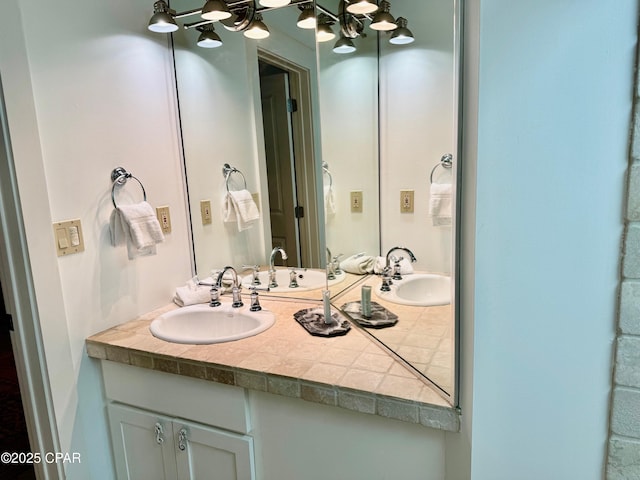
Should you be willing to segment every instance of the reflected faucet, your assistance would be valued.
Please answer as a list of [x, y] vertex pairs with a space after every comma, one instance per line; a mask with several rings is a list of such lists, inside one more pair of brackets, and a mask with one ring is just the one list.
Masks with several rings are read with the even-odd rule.
[[[391, 277], [395, 280], [401, 280], [402, 278], [400, 271], [400, 262], [404, 257], [397, 258], [391, 255], [391, 253], [397, 250], [405, 251], [409, 256], [409, 258], [412, 263], [416, 261], [416, 258], [412, 251], [405, 247], [396, 246], [391, 248], [386, 255], [385, 267], [383, 271], [383, 279], [381, 287], [381, 291], [390, 291], [390, 285], [392, 284]], [[391, 270], [391, 266], [390, 264], [392, 257], [394, 261], [394, 269], [393, 277], [390, 276]]]
[[211, 299], [210, 306], [214, 307], [221, 305], [219, 298], [220, 290], [222, 287], [223, 278], [227, 271], [231, 271], [233, 276], [233, 282], [232, 293], [233, 297], [232, 308], [238, 308], [244, 305], [242, 301], [240, 292], [241, 288], [238, 275], [235, 269], [231, 266], [225, 266], [223, 270], [219, 274], [211, 290]]
[[327, 280], [334, 280], [336, 277], [335, 269], [335, 265], [333, 261], [331, 250], [327, 247], [326, 250], [327, 256], [326, 260], [327, 268]]
[[280, 247], [275, 247], [272, 251], [270, 256], [269, 279], [269, 288], [274, 288], [278, 287], [278, 282], [277, 284], [276, 278], [275, 259], [278, 252], [280, 253], [283, 260], [286, 260], [288, 257], [284, 249]]

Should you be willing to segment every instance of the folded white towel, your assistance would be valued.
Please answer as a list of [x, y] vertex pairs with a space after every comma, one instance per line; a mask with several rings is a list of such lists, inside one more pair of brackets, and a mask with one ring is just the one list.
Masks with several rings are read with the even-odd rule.
[[363, 275], [368, 273], [372, 273], [375, 261], [375, 257], [368, 255], [364, 253], [358, 253], [347, 258], [340, 263], [340, 268], [346, 272], [354, 274]]
[[223, 222], [237, 222], [238, 227], [238, 231], [242, 231], [251, 227], [253, 223], [259, 219], [259, 212], [251, 194], [247, 189], [233, 191], [228, 191], [225, 197], [223, 207]]
[[118, 206], [112, 213], [110, 219], [111, 245], [118, 246], [126, 242], [129, 260], [141, 256], [154, 255], [156, 252], [156, 244], [164, 241], [164, 236], [154, 210], [148, 202], [142, 202], [137, 204], [125, 205]]
[[429, 214], [432, 218], [432, 222], [434, 226], [438, 226], [451, 225], [452, 215], [452, 193], [453, 189], [450, 183], [446, 184], [432, 183], [430, 189]]
[[328, 218], [331, 216], [335, 215], [336, 211], [335, 199], [334, 196], [333, 187], [326, 185], [324, 188], [324, 197], [325, 217]]
[[[401, 275], [413, 274], [414, 270], [410, 260], [407, 258], [403, 258], [400, 262], [400, 271]], [[377, 274], [381, 274], [386, 266], [386, 257], [377, 257], [374, 264], [373, 268], [373, 272]], [[393, 268], [395, 263], [392, 259], [390, 262], [391, 272], [393, 274]]]

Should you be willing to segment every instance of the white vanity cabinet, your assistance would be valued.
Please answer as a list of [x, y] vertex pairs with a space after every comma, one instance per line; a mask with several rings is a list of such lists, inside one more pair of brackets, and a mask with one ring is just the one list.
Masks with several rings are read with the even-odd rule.
[[109, 420], [118, 479], [137, 480], [209, 479], [224, 480], [254, 480], [253, 440], [250, 436], [237, 434], [192, 422], [171, 418], [151, 412], [111, 402], [108, 407]]
[[107, 408], [115, 464], [118, 480], [190, 480], [194, 479], [221, 480], [256, 480], [254, 450], [246, 394], [243, 389], [104, 361], [102, 367], [108, 404]]

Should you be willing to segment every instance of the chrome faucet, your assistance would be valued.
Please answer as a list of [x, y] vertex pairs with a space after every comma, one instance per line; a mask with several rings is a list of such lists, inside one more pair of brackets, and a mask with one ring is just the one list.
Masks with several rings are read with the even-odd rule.
[[270, 256], [269, 279], [269, 288], [274, 288], [278, 287], [278, 282], [277, 284], [276, 278], [275, 259], [278, 252], [280, 253], [283, 260], [286, 260], [288, 257], [284, 249], [280, 247], [275, 247], [272, 251]]
[[220, 305], [219, 296], [220, 289], [222, 288], [222, 284], [223, 278], [227, 271], [232, 271], [233, 279], [232, 296], [233, 296], [232, 308], [238, 308], [244, 305], [241, 298], [241, 285], [236, 270], [231, 266], [225, 266], [219, 274], [211, 290], [211, 299], [210, 306], [214, 307]]
[[[400, 262], [404, 257], [397, 258], [391, 255], [393, 251], [400, 250], [405, 251], [409, 256], [409, 258], [412, 263], [416, 261], [416, 258], [412, 251], [405, 247], [396, 246], [398, 247], [393, 247], [387, 252], [386, 257], [385, 267], [383, 271], [383, 279], [381, 287], [381, 291], [390, 291], [390, 286], [392, 283], [391, 279], [398, 280], [402, 279], [400, 272]], [[391, 266], [390, 264], [392, 257], [394, 261], [394, 273], [392, 278], [391, 276]]]

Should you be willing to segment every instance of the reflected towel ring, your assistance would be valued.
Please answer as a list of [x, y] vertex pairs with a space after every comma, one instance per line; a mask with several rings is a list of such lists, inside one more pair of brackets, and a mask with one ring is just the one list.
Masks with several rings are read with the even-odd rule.
[[137, 181], [140, 186], [142, 190], [143, 196], [144, 201], [146, 201], [146, 192], [143, 185], [140, 180], [127, 171], [121, 167], [116, 167], [111, 173], [111, 179], [113, 183], [111, 195], [114, 208], [117, 208], [115, 197], [115, 192], [116, 186], [123, 186], [126, 184], [127, 180], [131, 178]]
[[329, 170], [327, 162], [323, 162], [322, 165], [323, 173], [326, 173], [329, 178], [329, 188], [332, 188], [332, 180], [333, 182], [332, 176]]
[[235, 173], [239, 173], [242, 177], [244, 185], [244, 189], [246, 190], [247, 188], [247, 184], [246, 179], [244, 175], [241, 171], [234, 167], [231, 167], [229, 164], [225, 163], [223, 167], [223, 171], [222, 171], [224, 178], [225, 176], [225, 181], [227, 192], [229, 192], [229, 182], [231, 174]]
[[434, 166], [431, 172], [430, 177], [430, 183], [433, 183], [433, 178], [435, 170], [440, 166], [441, 166], [446, 169], [451, 169], [453, 160], [452, 154], [447, 154], [443, 155], [439, 163]]

